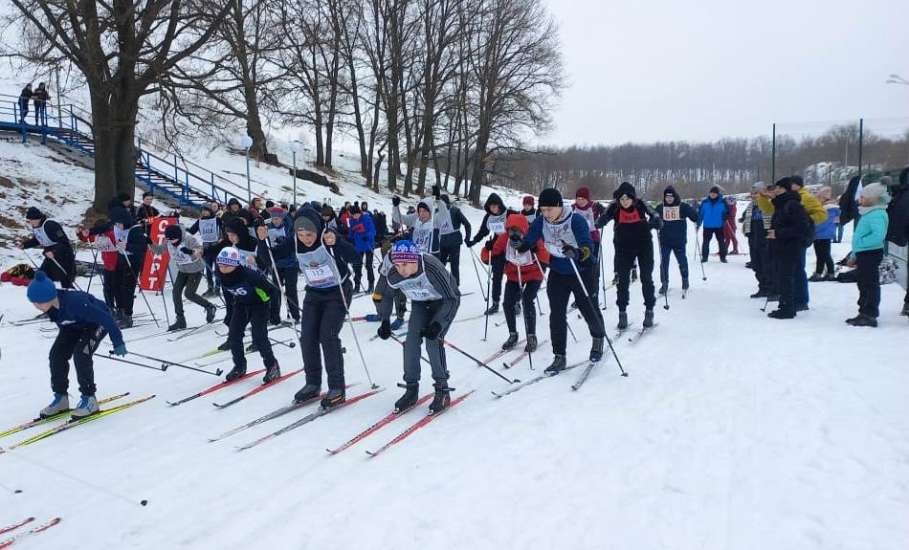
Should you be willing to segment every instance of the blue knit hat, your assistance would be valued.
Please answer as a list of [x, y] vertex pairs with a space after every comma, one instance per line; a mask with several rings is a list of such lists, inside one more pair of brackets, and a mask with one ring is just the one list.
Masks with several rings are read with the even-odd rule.
[[43, 271], [37, 271], [33, 280], [29, 285], [27, 289], [27, 296], [30, 302], [35, 303], [46, 303], [54, 300], [57, 296], [57, 290], [53, 282], [46, 275]]
[[396, 241], [393, 247], [391, 254], [392, 263], [402, 263], [417, 262], [420, 256], [420, 252], [416, 245], [410, 240], [404, 240]]

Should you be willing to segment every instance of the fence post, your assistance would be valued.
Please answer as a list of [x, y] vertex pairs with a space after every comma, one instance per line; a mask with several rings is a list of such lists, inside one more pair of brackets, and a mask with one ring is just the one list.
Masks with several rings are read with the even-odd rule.
[[858, 175], [860, 182], [863, 174], [863, 118], [860, 118], [859, 123], [859, 137], [858, 160]]
[[179, 185], [179, 181], [180, 181], [178, 173], [177, 156], [175, 152], [174, 157], [174, 182]]
[[776, 123], [773, 123], [772, 128], [772, 147], [771, 170], [771, 174], [770, 183], [771, 185], [775, 183], [776, 179], [775, 175], [776, 173]]
[[293, 205], [297, 205], [297, 189], [296, 174], [297, 170], [296, 159], [296, 151], [293, 151], [292, 158], [293, 156], [293, 172], [292, 170], [293, 178]]
[[217, 200], [217, 197], [215, 183], [215, 176], [213, 172], [210, 172], [211, 188], [211, 195], [212, 199]]

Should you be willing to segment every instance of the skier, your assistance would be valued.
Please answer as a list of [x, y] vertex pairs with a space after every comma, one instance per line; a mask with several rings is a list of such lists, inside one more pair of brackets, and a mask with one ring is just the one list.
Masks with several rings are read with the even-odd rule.
[[702, 200], [699, 210], [699, 220], [704, 229], [702, 241], [701, 262], [705, 264], [708, 260], [711, 239], [715, 236], [719, 245], [720, 261], [726, 263], [727, 248], [728, 244], [724, 236], [724, 224], [729, 212], [718, 186], [713, 186], [710, 190], [707, 197]]
[[517, 251], [529, 231], [529, 225], [525, 216], [521, 214], [510, 214], [506, 221], [506, 233], [498, 236], [490, 254], [504, 254], [506, 258], [505, 274], [507, 281], [504, 292], [503, 310], [509, 330], [509, 336], [501, 348], [509, 351], [516, 345], [518, 338], [516, 319], [516, 305], [522, 301], [526, 334], [526, 344], [523, 351], [533, 353], [537, 348], [535, 301], [544, 277], [541, 264], [549, 264], [550, 255], [542, 241], [537, 241], [535, 249], [521, 253]]
[[[206, 313], [206, 323], [213, 323], [217, 309], [216, 306], [201, 297], [197, 293], [204, 269], [204, 264], [202, 260], [203, 250], [201, 243], [194, 237], [184, 232], [183, 228], [178, 225], [170, 225], [165, 230], [165, 238], [170, 260], [174, 263], [177, 274], [173, 281], [172, 298], [174, 304], [175, 322], [167, 328], [169, 332], [187, 328], [184, 312], [183, 301], [181, 294], [190, 301], [202, 307]], [[159, 252], [156, 245], [152, 245], [155, 252]]]
[[[448, 211], [448, 215], [450, 219], [450, 230], [446, 232], [443, 231], [440, 236], [439, 258], [443, 265], [450, 264], [449, 270], [460, 285], [459, 267], [461, 247], [465, 239], [469, 240], [471, 235], [471, 225], [467, 217], [463, 214], [458, 206], [452, 206], [448, 195], [442, 194], [441, 199]], [[463, 237], [461, 233], [461, 226], [463, 225], [465, 232]], [[444, 227], [444, 223], [440, 230], [441, 232]]]
[[555, 188], [547, 188], [542, 191], [538, 199], [541, 213], [530, 227], [527, 235], [517, 251], [523, 253], [534, 249], [538, 241], [543, 240], [546, 249], [550, 254], [550, 268], [547, 283], [547, 293], [550, 304], [550, 328], [554, 360], [545, 371], [549, 374], [556, 374], [566, 368], [567, 312], [569, 297], [573, 294], [592, 338], [592, 344], [589, 357], [591, 361], [598, 361], [602, 358], [605, 335], [603, 321], [598, 307], [589, 299], [590, 294], [587, 290], [594, 280], [592, 271], [596, 268], [592, 261], [590, 229], [583, 217], [564, 207], [561, 194]]
[[149, 241], [141, 225], [135, 223], [132, 215], [124, 207], [116, 207], [111, 210], [110, 220], [116, 239], [116, 243], [119, 253], [116, 271], [114, 275], [113, 286], [118, 307], [116, 315], [120, 329], [133, 327], [133, 309], [138, 278], [142, 271]]
[[39, 268], [52, 280], [60, 283], [63, 288], [73, 288], [75, 276], [75, 255], [69, 239], [59, 223], [50, 219], [35, 207], [29, 207], [26, 212], [26, 220], [32, 228], [32, 236], [20, 243], [19, 248], [24, 250], [39, 247], [43, 249], [44, 260]]
[[601, 236], [595, 222], [604, 212], [603, 206], [596, 202], [591, 201], [589, 188], [582, 186], [576, 190], [575, 202], [572, 206], [572, 211], [582, 216], [587, 222], [590, 229], [590, 235], [592, 243], [592, 256], [593, 262], [597, 267], [594, 269], [592, 282], [589, 289], [594, 303], [598, 305], [599, 279], [599, 257], [601, 245]]
[[203, 261], [205, 265], [205, 274], [208, 288], [202, 296], [211, 297], [217, 296], [218, 290], [214, 276], [214, 264], [223, 239], [223, 228], [221, 218], [216, 216], [215, 211], [212, 206], [203, 206], [200, 211], [200, 217], [186, 232], [199, 236], [202, 242], [203, 252]]
[[687, 219], [698, 224], [698, 216], [696, 210], [686, 203], [682, 202], [677, 191], [670, 185], [665, 188], [663, 195], [663, 202], [656, 207], [656, 213], [662, 221], [662, 227], [658, 234], [661, 254], [660, 259], [660, 277], [661, 285], [658, 293], [663, 296], [668, 290], [670, 254], [674, 254], [678, 265], [682, 281], [682, 289], [686, 291], [689, 287], [689, 271], [686, 251], [687, 237]]
[[397, 233], [402, 230], [403, 223], [402, 218], [402, 214], [399, 207], [400, 207], [401, 199], [396, 195], [392, 197], [392, 203], [393, 207], [392, 212], [392, 228], [391, 226], [392, 233]]
[[[292, 241], [292, 226], [286, 210], [279, 206], [272, 206], [269, 211], [270, 219], [267, 225], [261, 225], [256, 228], [258, 240], [257, 254], [260, 265], [271, 265], [271, 258], [275, 259], [271, 275], [277, 277], [284, 289], [288, 303], [288, 310], [295, 324], [300, 322], [300, 311], [297, 286], [299, 274], [297, 262], [291, 245]], [[281, 300], [280, 296], [276, 299], [271, 301], [271, 319], [280, 319]]]
[[[243, 220], [238, 216], [232, 216], [225, 224], [226, 247], [232, 247], [236, 249], [240, 257], [242, 266], [258, 271], [261, 267], [257, 261], [257, 240], [251, 237]], [[226, 309], [224, 323], [230, 328], [233, 309], [233, 296], [222, 288], [223, 297]], [[217, 348], [223, 351], [231, 349], [230, 339], [229, 338]], [[273, 324], [280, 324], [280, 318], [270, 316]], [[257, 344], [253, 340], [252, 350], [256, 349]], [[221, 279], [216, 277], [216, 285]]]
[[59, 331], [50, 351], [49, 360], [51, 375], [51, 384], [54, 395], [53, 401], [39, 413], [41, 418], [52, 416], [69, 410], [68, 385], [69, 359], [73, 358], [81, 395], [80, 401], [72, 413], [72, 419], [77, 420], [95, 414], [99, 410], [96, 398], [92, 356], [105, 336], [109, 336], [113, 345], [113, 354], [123, 356], [128, 353], [121, 333], [105, 304], [90, 294], [72, 290], [58, 290], [44, 272], [38, 271], [27, 289], [28, 300], [58, 326]]
[[525, 195], [522, 200], [522, 209], [521, 214], [524, 215], [529, 225], [537, 218], [538, 212], [535, 206], [535, 200], [534, 196], [530, 195]]
[[19, 113], [19, 124], [26, 124], [26, 120], [29, 110], [29, 103], [34, 95], [31, 83], [28, 83], [22, 90], [18, 99]]
[[[485, 245], [488, 250], [492, 249], [493, 242], [497, 236], [505, 233], [505, 224], [507, 215], [514, 212], [506, 210], [504, 203], [497, 193], [491, 193], [485, 202], [484, 207], [486, 212], [479, 231], [474, 235], [473, 239], [466, 242], [468, 248], [473, 246], [489, 235], [493, 235]], [[504, 254], [492, 256], [491, 270], [492, 286], [489, 298], [492, 302], [486, 314], [491, 315], [498, 312], [502, 286], [502, 277], [504, 272], [505, 262]]]
[[230, 317], [228, 340], [234, 364], [233, 368], [226, 376], [226, 381], [232, 381], [246, 375], [247, 363], [244, 351], [243, 339], [246, 326], [251, 325], [253, 343], [263, 360], [266, 371], [263, 382], [268, 384], [281, 376], [279, 364], [274, 356], [268, 335], [267, 324], [269, 313], [268, 302], [276, 297], [278, 290], [257, 270], [243, 265], [243, 257], [237, 248], [230, 246], [221, 250], [217, 258], [218, 271], [217, 276], [224, 291], [231, 296], [232, 310]]
[[645, 308], [643, 327], [652, 327], [654, 323], [654, 312], [655, 298], [652, 274], [654, 265], [651, 229], [662, 230], [662, 220], [646, 202], [637, 198], [635, 189], [629, 182], [623, 182], [613, 194], [615, 200], [597, 222], [598, 226], [603, 227], [611, 221], [615, 222], [613, 241], [618, 272], [617, 293], [617, 304], [619, 311], [618, 329], [623, 330], [628, 326], [626, 309], [629, 302], [630, 272], [636, 261], [639, 268], [639, 276], [642, 286]]
[[354, 294], [359, 294], [361, 290], [362, 269], [365, 263], [369, 287], [364, 291], [370, 295], [374, 289], [375, 279], [373, 263], [374, 259], [373, 251], [375, 247], [375, 238], [376, 232], [371, 214], [367, 211], [363, 211], [354, 204], [349, 211], [349, 216], [348, 224], [352, 242], [357, 253], [357, 257], [353, 265], [354, 271]]
[[728, 251], [728, 244], [732, 244], [733, 250], [727, 254], [735, 255], [739, 255], [738, 246], [738, 242], [736, 234], [737, 229], [736, 224], [737, 206], [737, 202], [734, 196], [726, 195], [725, 200], [728, 212], [723, 227], [723, 235], [727, 245]]
[[852, 252], [849, 264], [856, 267], [857, 276], [856, 281], [859, 292], [859, 315], [845, 321], [853, 326], [877, 327], [880, 301], [880, 279], [879, 268], [884, 256], [884, 249], [889, 223], [887, 206], [891, 198], [886, 188], [880, 182], [864, 186], [861, 193], [859, 211], [860, 216], [852, 240]]
[[396, 242], [391, 253], [391, 258], [394, 268], [379, 280], [377, 291], [384, 295], [380, 305], [381, 324], [376, 334], [384, 340], [391, 336], [390, 316], [393, 290], [401, 289], [412, 302], [412, 309], [408, 324], [408, 331], [404, 349], [404, 371], [405, 393], [395, 404], [395, 410], [402, 411], [414, 406], [418, 399], [421, 364], [420, 344], [424, 341], [431, 366], [435, 392], [434, 398], [429, 408], [432, 414], [446, 409], [450, 403], [448, 380], [449, 376], [444, 349], [444, 337], [455, 317], [460, 304], [460, 297], [457, 284], [453, 277], [435, 257], [420, 251], [414, 243], [407, 239]]
[[295, 401], [302, 402], [317, 397], [321, 389], [323, 356], [328, 385], [328, 392], [320, 403], [325, 409], [345, 401], [345, 381], [342, 343], [339, 337], [352, 296], [349, 265], [357, 260], [357, 253], [352, 245], [340, 238], [334, 229], [322, 229], [321, 220], [315, 210], [306, 208], [294, 222], [295, 237], [288, 248], [294, 256], [306, 282], [305, 293], [302, 306], [302, 319], [300, 341], [306, 379], [305, 386], [295, 394]]
[[113, 311], [117, 310], [116, 295], [113, 284], [117, 266], [119, 254], [116, 244], [116, 237], [111, 224], [99, 219], [91, 230], [81, 225], [77, 225], [77, 236], [81, 242], [92, 243], [96, 250], [100, 252], [102, 263], [102, 289], [105, 304]]
[[775, 319], [791, 319], [796, 316], [797, 308], [795, 301], [796, 271], [798, 270], [800, 249], [805, 247], [803, 240], [810, 227], [811, 221], [802, 205], [799, 193], [793, 189], [793, 183], [790, 177], [784, 177], [777, 182], [773, 188], [767, 190], [772, 197], [773, 211], [770, 231], [767, 237], [771, 242], [772, 252], [776, 267], [777, 285], [780, 296], [778, 309], [767, 315]]
[[222, 223], [226, 226], [233, 219], [240, 219], [245, 227], [252, 227], [254, 219], [249, 210], [243, 208], [240, 202], [237, 198], [233, 197], [228, 201], [226, 210], [222, 217]]

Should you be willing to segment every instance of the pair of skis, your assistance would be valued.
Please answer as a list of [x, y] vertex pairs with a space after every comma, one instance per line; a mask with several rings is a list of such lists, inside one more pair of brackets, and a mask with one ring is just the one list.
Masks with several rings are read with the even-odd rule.
[[560, 373], [554, 374], [541, 374], [517, 384], [511, 386], [505, 390], [500, 392], [492, 391], [492, 395], [497, 399], [510, 395], [527, 387], [538, 383], [544, 380], [557, 376], [563, 372], [581, 367], [585, 368], [578, 380], [572, 387], [573, 391], [579, 389], [589, 375], [592, 369], [598, 362], [588, 360], [584, 360], [566, 366]]
[[[29, 429], [33, 427], [63, 419], [70, 414], [71, 410], [67, 410], [47, 417], [34, 419], [17, 425], [0, 432], [0, 438], [15, 434]], [[109, 397], [98, 401], [98, 405], [103, 405], [123, 398], [129, 395], [129, 391], [125, 393]]]
[[[0, 540], [0, 550], [8, 548], [12, 546], [17, 542], [25, 538], [40, 534], [58, 524], [63, 520], [59, 517], [56, 517], [40, 525], [33, 527], [27, 531], [21, 532], [10, 537], [4, 540]], [[0, 536], [14, 531], [35, 521], [35, 517], [30, 517], [18, 523], [10, 525], [6, 527], [0, 528]]]

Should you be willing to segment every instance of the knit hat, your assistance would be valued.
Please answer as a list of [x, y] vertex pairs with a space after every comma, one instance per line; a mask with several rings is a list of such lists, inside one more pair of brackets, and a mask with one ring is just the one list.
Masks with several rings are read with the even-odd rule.
[[613, 198], [617, 200], [623, 196], [627, 196], [633, 199], [636, 198], [636, 193], [635, 189], [631, 183], [627, 182], [622, 182], [613, 194]]
[[37, 271], [34, 278], [27, 288], [27, 296], [30, 302], [35, 303], [46, 303], [51, 301], [57, 297], [57, 290], [54, 284], [46, 275], [43, 271]]
[[542, 190], [538, 198], [539, 207], [548, 207], [563, 206], [563, 201], [562, 196], [558, 190], [554, 188], [547, 188]]
[[535, 202], [535, 198], [531, 195], [526, 195], [525, 197], [524, 195], [522, 202], [523, 206], [528, 207], [534, 207]]
[[712, 193], [721, 194], [721, 192], [718, 186], [712, 186], [709, 191], [709, 193]]
[[875, 200], [876, 203], [881, 204], [888, 204], [891, 199], [890, 195], [885, 187], [879, 183], [873, 183], [862, 188], [861, 196]]
[[588, 187], [584, 186], [579, 188], [578, 188], [576, 192], [576, 198], [583, 198], [589, 201], [590, 201], [590, 191]]
[[350, 207], [348, 211], [350, 215], [359, 214], [361, 213], [361, 208], [357, 205], [355, 204]]
[[406, 263], [417, 262], [420, 256], [420, 252], [416, 245], [411, 241], [406, 239], [395, 242], [391, 254], [392, 263]]
[[231, 217], [225, 224], [225, 232], [233, 233], [237, 235], [241, 235], [247, 232], [246, 226], [241, 218], [237, 217]]
[[766, 185], [763, 181], [759, 181], [754, 183], [753, 183], [751, 187], [751, 191], [755, 193], [765, 190], [766, 186]]
[[165, 237], [167, 240], [182, 239], [182, 232], [181, 228], [177, 225], [168, 225], [165, 230]]
[[272, 218], [283, 218], [286, 214], [286, 210], [280, 206], [274, 206], [268, 209], [269, 213]]
[[776, 186], [781, 187], [787, 191], [791, 191], [792, 185], [793, 183], [791, 177], [783, 177], [778, 180], [775, 184]]
[[794, 175], [790, 177], [792, 184], [798, 185], [800, 187], [804, 187], [804, 181], [802, 177], [798, 175]]
[[294, 222], [294, 232], [305, 231], [315, 233], [319, 232], [318, 231], [316, 224], [308, 217], [304, 215], [300, 215]]
[[216, 259], [216, 263], [219, 265], [236, 266], [240, 266], [240, 254], [238, 249], [232, 246], [223, 248], [219, 253]]
[[33, 206], [27, 209], [26, 216], [26, 220], [39, 220], [44, 217], [43, 213], [38, 209]]

